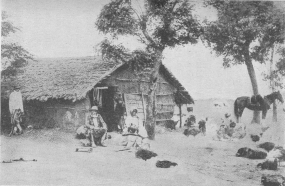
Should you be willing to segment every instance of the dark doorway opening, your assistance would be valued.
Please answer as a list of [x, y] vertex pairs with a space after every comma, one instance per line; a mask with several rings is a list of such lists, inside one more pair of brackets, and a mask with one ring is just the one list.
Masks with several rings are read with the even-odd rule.
[[99, 107], [100, 114], [101, 114], [108, 127], [108, 131], [113, 131], [117, 129], [114, 115], [115, 115], [114, 110], [114, 96], [116, 91], [116, 87], [108, 87], [108, 89], [103, 89], [102, 92], [102, 107]]

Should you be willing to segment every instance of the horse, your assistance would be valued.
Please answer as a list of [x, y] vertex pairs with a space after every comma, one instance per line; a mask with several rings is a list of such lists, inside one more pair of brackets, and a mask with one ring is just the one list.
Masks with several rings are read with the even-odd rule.
[[22, 128], [21, 128], [20, 124], [22, 121], [22, 114], [21, 109], [17, 109], [13, 110], [13, 111], [11, 115], [11, 125], [12, 125], [10, 134], [8, 135], [11, 136], [13, 134], [18, 134], [17, 132], [18, 128], [21, 135], [23, 132]]
[[239, 122], [239, 118], [241, 117], [243, 112], [245, 108], [256, 111], [262, 111], [262, 119], [264, 119], [266, 118], [267, 110], [271, 109], [270, 108], [270, 106], [276, 99], [278, 100], [282, 103], [284, 102], [281, 94], [280, 91], [277, 91], [265, 96], [264, 97], [263, 99], [261, 95], [256, 95], [250, 98], [245, 96], [239, 97], [235, 100], [234, 105], [234, 112], [237, 119], [237, 122]]

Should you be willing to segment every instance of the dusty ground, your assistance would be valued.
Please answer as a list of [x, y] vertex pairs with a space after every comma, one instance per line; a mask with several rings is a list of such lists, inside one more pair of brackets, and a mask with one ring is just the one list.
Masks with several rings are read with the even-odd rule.
[[[285, 175], [285, 167], [279, 167], [278, 171], [261, 170], [256, 168], [256, 165], [264, 160], [251, 160], [244, 158], [234, 157], [237, 150], [242, 147], [256, 147], [257, 144], [246, 139], [235, 142], [231, 141], [213, 141], [209, 134], [206, 136], [187, 137], [182, 134], [182, 128], [175, 131], [169, 131], [159, 128], [155, 140], [151, 142], [151, 150], [157, 153], [157, 157], [146, 161], [135, 158], [135, 152], [122, 151], [124, 152], [115, 152], [122, 147], [115, 142], [121, 138], [115, 133], [111, 133], [112, 138], [109, 142], [108, 147], [98, 147], [91, 153], [79, 152], [75, 152], [75, 148], [79, 146], [79, 140], [75, 139], [74, 132], [70, 132], [57, 129], [50, 129], [34, 130], [19, 136], [8, 137], [5, 135], [1, 135], [1, 161], [20, 158], [27, 159], [37, 159], [37, 162], [26, 162], [2, 163], [0, 167], [1, 174], [0, 185], [7, 185], [106, 185], [186, 185], [201, 186], [206, 185], [233, 186], [256, 186], [260, 185], [261, 175], [265, 173]], [[212, 122], [218, 122], [225, 112], [233, 109], [228, 107], [222, 108], [214, 108], [209, 101], [205, 101], [196, 103], [194, 108], [198, 117], [203, 117], [208, 116]], [[279, 140], [278, 145], [284, 144], [284, 138], [280, 140], [274, 138], [278, 132], [284, 133], [284, 127], [285, 115], [282, 111], [278, 111], [279, 121], [276, 125], [271, 123], [272, 111], [269, 112], [267, 119], [262, 122], [270, 126], [268, 132], [261, 141]], [[169, 160], [178, 163], [178, 166], [167, 169], [156, 168], [155, 164], [157, 160]], [[253, 113], [246, 111], [242, 119], [243, 122], [249, 122]]]
[[[284, 167], [280, 167], [278, 171], [262, 171], [256, 168], [257, 163], [261, 161], [242, 158], [238, 158], [234, 156], [238, 148], [256, 144], [244, 144], [240, 142], [230, 142], [212, 141], [209, 137], [197, 136], [196, 138], [183, 136], [180, 131], [172, 132], [167, 131], [162, 134], [157, 134], [155, 141], [151, 141], [151, 150], [155, 151], [159, 156], [147, 161], [135, 158], [134, 152], [115, 152], [121, 147], [115, 144], [114, 140], [119, 138], [116, 133], [111, 133], [113, 140], [109, 140], [109, 147], [99, 147], [94, 149], [92, 153], [79, 152], [75, 152], [75, 148], [79, 143], [72, 133], [54, 129], [48, 130], [37, 130], [18, 136], [8, 137], [4, 135], [1, 136], [1, 161], [6, 160], [19, 158], [30, 159], [37, 159], [37, 162], [27, 162], [1, 163], [1, 185], [57, 185], [61, 184], [70, 185], [87, 185], [91, 184], [96, 185], [203, 185], [260, 185], [260, 180], [262, 173], [269, 173], [276, 174], [284, 172]], [[178, 166], [167, 169], [162, 169], [156, 168], [155, 163], [158, 160], [169, 160], [178, 163]]]

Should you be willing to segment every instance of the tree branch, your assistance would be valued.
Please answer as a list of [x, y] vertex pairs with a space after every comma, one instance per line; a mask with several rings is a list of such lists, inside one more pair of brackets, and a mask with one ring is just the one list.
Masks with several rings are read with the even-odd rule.
[[142, 19], [136, 11], [131, 7], [131, 10], [136, 14], [139, 21], [140, 27], [142, 32], [145, 37], [151, 44], [152, 45], [155, 47], [157, 47], [157, 44], [155, 42], [150, 36], [147, 32], [146, 29], [146, 27], [141, 26], [144, 24], [144, 20], [142, 20]]

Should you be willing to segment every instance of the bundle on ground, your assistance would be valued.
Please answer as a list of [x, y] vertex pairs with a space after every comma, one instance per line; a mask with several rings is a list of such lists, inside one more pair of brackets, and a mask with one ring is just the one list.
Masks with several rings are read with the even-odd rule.
[[146, 161], [147, 160], [153, 157], [156, 157], [157, 155], [157, 154], [151, 151], [145, 149], [141, 149], [141, 148], [136, 152], [135, 156], [136, 154], [136, 157], [142, 159]]
[[257, 167], [261, 167], [261, 169], [273, 170], [277, 170], [278, 164], [278, 163], [277, 159], [272, 160], [274, 161], [270, 160], [266, 160], [265, 162], [261, 163], [258, 164]]
[[249, 148], [245, 147], [244, 148], [240, 148], [236, 154], [237, 157], [245, 157], [251, 159], [265, 159], [267, 157], [267, 153], [265, 152], [260, 151], [256, 150], [253, 150]]
[[177, 166], [178, 164], [177, 163], [166, 160], [162, 160], [164, 161], [157, 161], [156, 163], [156, 167], [161, 168], [170, 168], [172, 166]]
[[265, 149], [267, 152], [271, 151], [275, 146], [275, 144], [271, 142], [265, 142], [260, 144], [257, 146], [257, 147]]

